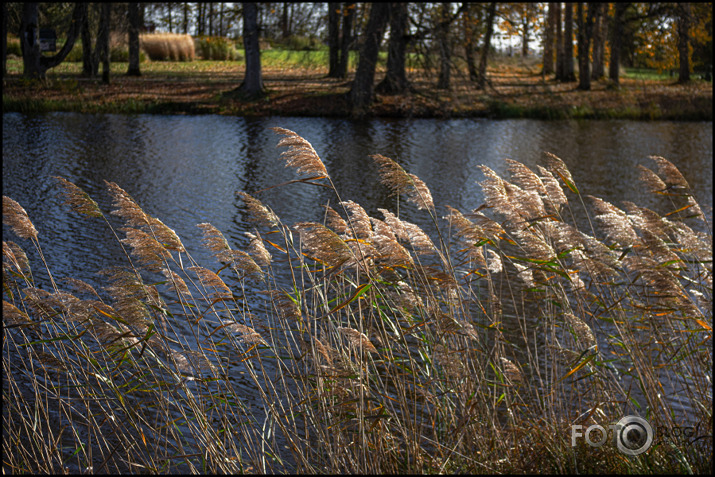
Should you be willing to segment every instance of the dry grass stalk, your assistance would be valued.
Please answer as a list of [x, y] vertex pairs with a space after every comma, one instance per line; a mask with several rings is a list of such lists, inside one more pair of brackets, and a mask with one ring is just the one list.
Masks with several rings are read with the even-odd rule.
[[406, 194], [408, 199], [420, 209], [429, 209], [434, 210], [434, 205], [431, 193], [425, 183], [415, 175], [407, 172], [396, 161], [378, 154], [370, 156], [378, 163], [381, 177], [381, 182], [390, 189], [394, 195]]
[[64, 190], [62, 195], [65, 197], [65, 203], [72, 207], [72, 209], [79, 213], [92, 217], [104, 217], [98, 205], [85, 191], [71, 182], [59, 176], [53, 176], [62, 186]]
[[385, 209], [377, 208], [385, 216], [385, 223], [390, 226], [395, 236], [399, 239], [410, 243], [416, 253], [421, 254], [433, 253], [437, 250], [433, 243], [427, 234], [415, 224], [400, 219], [394, 214]]
[[233, 296], [231, 290], [219, 276], [212, 271], [200, 266], [188, 267], [188, 269], [196, 273], [204, 286], [213, 288], [215, 291], [213, 295], [216, 298], [232, 298]]
[[17, 273], [23, 276], [23, 278], [28, 279], [31, 277], [31, 270], [27, 256], [20, 246], [11, 241], [3, 242], [3, 258], [9, 261], [11, 266], [14, 267]]
[[240, 191], [237, 193], [245, 201], [250, 217], [259, 225], [263, 225], [271, 227], [276, 227], [280, 222], [277, 216], [257, 199], [244, 192]]
[[591, 196], [587, 196], [593, 203], [597, 213], [594, 217], [601, 223], [606, 234], [607, 240], [623, 247], [630, 247], [640, 242], [638, 236], [633, 228], [628, 216], [625, 212], [600, 198]]
[[271, 254], [267, 250], [259, 233], [253, 234], [249, 232], [245, 232], [245, 235], [250, 239], [248, 249], [251, 256], [257, 265], [262, 268], [269, 268], [272, 258]]
[[10, 226], [15, 234], [19, 237], [27, 239], [32, 238], [37, 239], [38, 233], [28, 216], [24, 208], [11, 198], [3, 196], [3, 223]]
[[591, 348], [597, 345], [596, 339], [590, 327], [581, 319], [571, 313], [563, 313], [566, 320], [578, 338], [580, 342], [583, 342], [586, 346], [586, 348]]
[[288, 150], [283, 152], [280, 156], [286, 160], [286, 166], [295, 167], [299, 174], [306, 173], [312, 176], [327, 177], [328, 173], [322, 161], [310, 143], [293, 131], [286, 129], [273, 126], [272, 130], [277, 134], [286, 136], [278, 142], [277, 147], [288, 147]]
[[313, 257], [318, 260], [325, 263], [329, 266], [339, 266], [347, 262], [353, 258], [352, 252], [349, 246], [332, 231], [321, 224], [309, 222], [295, 224], [295, 228], [300, 232], [301, 240], [304, 246]]
[[355, 238], [366, 240], [370, 239], [373, 233], [370, 218], [364, 209], [358, 204], [353, 201], [343, 201], [339, 203], [349, 211], [349, 223], [352, 228], [349, 230], [354, 231]]
[[355, 329], [347, 327], [338, 327], [337, 330], [339, 332], [344, 336], [345, 336], [351, 346], [358, 349], [361, 348], [365, 350], [373, 353], [377, 353], [377, 350], [365, 334], [360, 332]]
[[265, 341], [261, 335], [252, 328], [242, 324], [238, 323], [233, 323], [225, 327], [225, 330], [232, 333], [236, 333], [238, 340], [244, 343], [251, 344], [262, 344], [267, 345], [266, 341]]
[[133, 227], [143, 227], [149, 225], [149, 218], [135, 201], [120, 187], [116, 183], [104, 181], [107, 187], [114, 200], [113, 204], [117, 209], [110, 213], [123, 217], [127, 224]]
[[504, 376], [509, 384], [523, 382], [523, 375], [520, 369], [511, 361], [504, 357], [500, 357], [501, 365], [502, 372]]
[[226, 263], [230, 261], [227, 256], [227, 253], [231, 251], [231, 248], [224, 236], [218, 229], [209, 223], [201, 223], [196, 226], [202, 230], [203, 237], [202, 242], [205, 247], [213, 253], [214, 257], [222, 263]]
[[171, 290], [178, 296], [182, 296], [187, 298], [191, 297], [190, 291], [184, 280], [175, 272], [169, 269], [163, 269], [162, 272], [167, 279], [167, 283]]
[[153, 271], [160, 271], [166, 261], [171, 258], [171, 254], [153, 237], [142, 230], [131, 228], [124, 228], [120, 229], [126, 233], [126, 238], [120, 241], [129, 245], [133, 248], [132, 253], [149, 269]]

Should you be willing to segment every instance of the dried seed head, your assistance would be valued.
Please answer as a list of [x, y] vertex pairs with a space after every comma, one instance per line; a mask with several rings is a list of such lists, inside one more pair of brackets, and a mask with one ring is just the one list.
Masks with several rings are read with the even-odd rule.
[[102, 217], [103, 215], [99, 208], [97, 203], [82, 189], [71, 182], [59, 176], [53, 176], [63, 186], [64, 190], [62, 194], [65, 199], [65, 203], [71, 206], [76, 212], [93, 217]]
[[38, 234], [34, 226], [30, 220], [24, 208], [11, 198], [3, 196], [3, 223], [9, 225], [15, 234], [21, 238], [37, 238]]
[[364, 333], [361, 333], [357, 330], [347, 327], [338, 327], [337, 329], [342, 335], [346, 337], [350, 345], [356, 348], [362, 347], [363, 349], [377, 354], [377, 350], [371, 342]]
[[300, 233], [304, 246], [314, 258], [325, 263], [329, 266], [339, 266], [353, 258], [350, 247], [335, 233], [321, 224], [309, 222], [295, 224], [295, 227]]
[[434, 209], [433, 199], [430, 190], [423, 181], [413, 174], [407, 173], [398, 163], [391, 159], [378, 154], [370, 156], [378, 163], [381, 177], [381, 182], [386, 186], [391, 189], [394, 195], [406, 194], [409, 200], [413, 203], [420, 209]]
[[323, 177], [328, 176], [326, 168], [311, 144], [306, 140], [293, 131], [287, 129], [276, 127], [271, 128], [276, 134], [280, 134], [286, 136], [277, 143], [277, 147], [288, 146], [288, 150], [283, 152], [280, 156], [286, 160], [286, 166], [296, 167], [298, 173], [306, 173], [315, 176]]
[[250, 216], [257, 224], [271, 227], [275, 227], [278, 225], [279, 221], [278, 217], [268, 208], [257, 199], [244, 192], [240, 191], [238, 193], [244, 201]]
[[113, 205], [118, 208], [110, 213], [123, 217], [128, 225], [132, 227], [142, 227], [149, 224], [149, 218], [137, 203], [120, 187], [115, 182], [105, 182], [114, 200]]
[[188, 268], [196, 273], [205, 287], [210, 287], [214, 289], [214, 296], [217, 298], [232, 298], [232, 293], [230, 289], [217, 274], [205, 268], [198, 266]]

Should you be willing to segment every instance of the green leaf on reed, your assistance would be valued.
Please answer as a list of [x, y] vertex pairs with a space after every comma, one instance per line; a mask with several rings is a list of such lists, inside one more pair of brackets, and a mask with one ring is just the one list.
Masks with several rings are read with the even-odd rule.
[[347, 300], [342, 303], [338, 304], [327, 313], [319, 318], [323, 318], [343, 308], [351, 303], [357, 299], [361, 296], [368, 290], [372, 287], [372, 283], [365, 283], [367, 284], [360, 285]]
[[576, 367], [571, 370], [565, 375], [561, 378], [560, 377], [559, 382], [562, 381], [575, 373], [582, 368], [592, 360], [596, 357], [596, 354], [591, 354], [593, 355], [590, 355], [576, 366]]
[[567, 179], [562, 173], [557, 170], [556, 171], [557, 175], [562, 179], [567, 187], [573, 192], [579, 195], [581, 195], [580, 194], [574, 183]]

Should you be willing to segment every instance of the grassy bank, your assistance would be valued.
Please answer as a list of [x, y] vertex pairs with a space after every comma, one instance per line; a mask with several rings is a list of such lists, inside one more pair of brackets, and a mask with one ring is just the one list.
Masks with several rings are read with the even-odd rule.
[[[429, 186], [387, 157], [374, 156], [384, 186], [395, 195], [395, 207], [371, 218], [360, 205], [341, 195], [311, 143], [290, 130], [274, 128], [284, 149], [279, 158], [297, 171], [292, 187], [318, 188], [329, 193], [329, 203], [316, 203], [325, 221], [286, 224], [257, 198], [241, 192], [241, 213], [252, 221], [241, 248], [209, 223], [197, 224], [216, 261], [198, 264], [171, 228], [145, 212], [119, 185], [107, 182], [114, 210], [102, 210], [83, 190], [59, 177], [56, 183], [77, 223], [73, 233], [82, 234], [82, 220], [102, 220], [126, 251], [126, 258], [100, 271], [100, 290], [71, 277], [55, 276], [41, 260], [30, 264], [24, 249], [42, 254], [42, 231], [37, 231], [21, 205], [3, 196], [3, 326], [3, 470], [9, 472], [59, 472], [400, 473], [687, 473], [712, 471], [712, 232], [684, 177], [665, 159], [654, 156], [652, 169], [641, 167], [641, 185], [661, 198], [657, 212], [627, 203], [624, 211], [579, 189], [561, 160], [547, 153], [536, 171], [507, 159], [508, 179], [483, 166], [485, 205], [467, 213], [433, 202]], [[611, 441], [594, 448], [573, 433], [573, 426], [612, 425], [628, 414], [643, 417], [658, 431], [651, 445], [640, 455], [626, 455]], [[405, 208], [419, 210], [434, 223], [429, 231], [399, 218]], [[573, 215], [588, 214], [592, 228], [578, 231]], [[631, 451], [646, 446], [636, 439], [620, 440]], [[35, 279], [48, 276], [51, 287], [39, 288]]]
[[[340, 80], [326, 78], [327, 51], [294, 51], [275, 49], [261, 52], [267, 96], [259, 100], [243, 101], [227, 98], [224, 94], [240, 85], [245, 65], [242, 61], [198, 61], [180, 62], [158, 61], [142, 63], [142, 78], [125, 78], [127, 63], [112, 63], [112, 85], [80, 78], [81, 64], [67, 62], [52, 70], [45, 82], [28, 82], [21, 78], [21, 62], [18, 58], [8, 62], [9, 74], [4, 81], [3, 111], [45, 112], [61, 111], [128, 113], [170, 113], [246, 115], [324, 116], [347, 117], [350, 109], [346, 97], [352, 79]], [[450, 90], [436, 90], [434, 73], [425, 72], [413, 58], [408, 73], [413, 92], [398, 96], [377, 95], [369, 114], [381, 117], [472, 117], [562, 119], [712, 120], [712, 84], [698, 79], [688, 86], [678, 85], [664, 76], [645, 76], [642, 71], [624, 71], [621, 88], [616, 90], [609, 89], [606, 81], [595, 81], [591, 92], [576, 91], [576, 83], [558, 83], [538, 75], [540, 66], [536, 59], [498, 58], [492, 62], [488, 71], [490, 83], [485, 91], [478, 90], [463, 74], [455, 72]], [[377, 82], [384, 76], [384, 59], [378, 65]], [[357, 59], [352, 55], [351, 62], [353, 71]]]

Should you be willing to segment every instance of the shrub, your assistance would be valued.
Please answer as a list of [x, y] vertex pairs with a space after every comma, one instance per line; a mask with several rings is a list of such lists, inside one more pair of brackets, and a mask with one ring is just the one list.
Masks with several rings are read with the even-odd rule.
[[14, 55], [22, 58], [22, 51], [20, 43], [20, 39], [16, 37], [7, 37], [7, 55]]
[[[170, 228], [144, 211], [118, 184], [107, 183], [125, 237], [118, 240], [132, 252], [124, 264], [101, 271], [105, 286], [99, 291], [79, 280], [52, 281], [50, 290], [38, 289], [24, 250], [12, 241], [3, 242], [3, 301], [4, 465], [12, 472], [123, 471], [140, 468], [158, 472], [494, 473], [499, 472], [704, 472], [712, 465], [712, 432], [712, 233], [685, 179], [666, 158], [653, 157], [658, 173], [641, 166], [641, 177], [648, 190], [664, 198], [665, 215], [626, 202], [624, 211], [601, 199], [582, 195], [562, 160], [552, 155], [535, 171], [508, 159], [509, 181], [482, 165], [485, 205], [467, 214], [447, 206], [444, 221], [438, 217], [428, 185], [387, 157], [374, 155], [383, 183], [404, 207], [420, 209], [435, 227], [432, 235], [388, 210], [380, 210], [382, 218], [372, 217], [357, 203], [342, 199], [311, 143], [289, 130], [274, 128], [286, 150], [280, 156], [303, 177], [292, 182], [329, 191], [335, 209], [325, 204], [325, 221], [287, 225], [255, 197], [240, 193], [254, 228], [247, 236], [245, 250], [234, 249], [220, 231], [208, 223], [197, 224], [216, 263], [199, 265]], [[644, 455], [625, 459], [613, 446], [571, 448], [570, 425], [608, 425], [639, 408], [655, 426], [673, 429], [686, 411], [705, 440], [656, 444]], [[3, 222], [40, 253], [40, 237], [21, 205], [3, 196]], [[82, 189], [58, 177], [69, 207], [92, 220], [102, 220], [116, 233], [106, 214]], [[586, 199], [592, 204], [589, 231], [580, 231], [574, 218]], [[190, 330], [187, 336], [176, 329], [180, 323]]]
[[324, 46], [320, 39], [312, 35], [308, 36], [298, 35], [292, 35], [279, 43], [286, 49], [302, 51], [314, 51], [324, 49]]
[[196, 49], [200, 57], [205, 60], [224, 61], [235, 61], [240, 60], [242, 56], [232, 41], [225, 37], [209, 36], [202, 36], [194, 39]]

